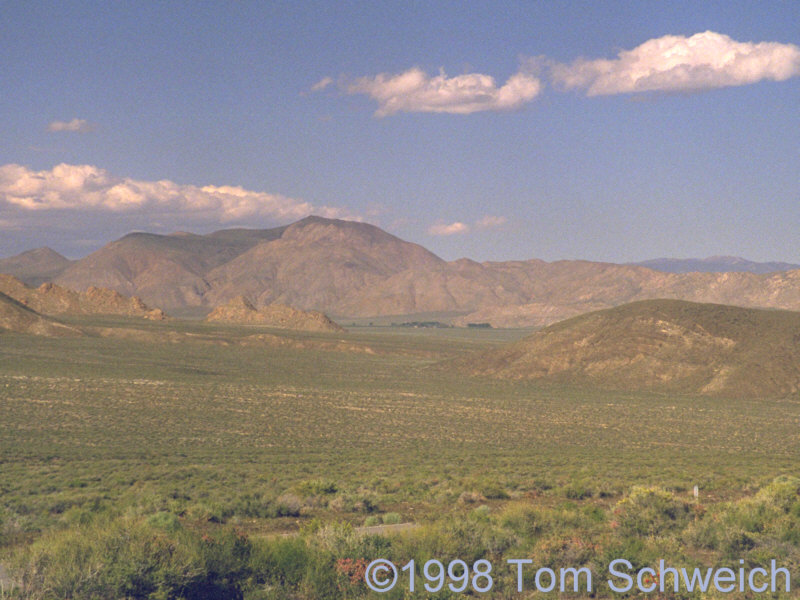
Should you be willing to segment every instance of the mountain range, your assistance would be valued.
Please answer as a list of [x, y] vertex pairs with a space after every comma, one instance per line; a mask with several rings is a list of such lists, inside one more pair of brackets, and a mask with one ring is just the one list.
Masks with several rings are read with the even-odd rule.
[[796, 264], [781, 262], [755, 262], [740, 257], [728, 256], [713, 256], [702, 259], [688, 259], [660, 258], [643, 261], [634, 264], [665, 272], [676, 273], [703, 272], [736, 272], [769, 273], [800, 269], [800, 264]]
[[[732, 269], [727, 272], [666, 272], [640, 265], [579, 261], [528, 261], [480, 262], [464, 259], [447, 262], [421, 246], [401, 240], [371, 224], [310, 216], [287, 226], [264, 230], [232, 229], [201, 235], [181, 232], [168, 235], [133, 232], [76, 261], [61, 261], [46, 251], [40, 264], [29, 252], [24, 267], [28, 277], [42, 279], [49, 272], [54, 283], [82, 292], [91, 286], [109, 288], [174, 313], [193, 311], [203, 314], [242, 295], [259, 308], [275, 304], [325, 312], [335, 318], [388, 316], [436, 313], [458, 325], [484, 321], [496, 326], [542, 326], [579, 314], [644, 299], [666, 298], [754, 307], [800, 309], [800, 270], [759, 273]], [[9, 261], [20, 260], [21, 256], [0, 261], [0, 272], [8, 269]]]

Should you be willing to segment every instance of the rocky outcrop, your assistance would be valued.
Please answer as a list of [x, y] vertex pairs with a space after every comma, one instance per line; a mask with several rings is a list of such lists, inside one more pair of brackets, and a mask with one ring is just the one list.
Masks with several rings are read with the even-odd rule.
[[206, 321], [211, 322], [247, 325], [255, 325], [267, 327], [305, 331], [333, 331], [340, 332], [345, 330], [321, 312], [300, 310], [289, 306], [278, 304], [273, 304], [258, 308], [243, 296], [239, 296], [227, 303], [217, 307], [207, 316]]

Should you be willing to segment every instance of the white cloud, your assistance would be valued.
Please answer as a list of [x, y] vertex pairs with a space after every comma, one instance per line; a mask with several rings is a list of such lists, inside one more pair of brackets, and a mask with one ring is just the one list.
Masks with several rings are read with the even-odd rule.
[[516, 109], [535, 98], [543, 88], [540, 80], [527, 72], [520, 71], [510, 77], [503, 86], [498, 87], [492, 76], [476, 73], [465, 74], [448, 78], [443, 71], [437, 76], [430, 76], [419, 68], [412, 68], [400, 74], [380, 74], [373, 77], [363, 77], [342, 85], [345, 93], [367, 95], [378, 103], [378, 109], [375, 114], [381, 117], [403, 112], [426, 112], [466, 114], [482, 111], [499, 111]]
[[355, 218], [336, 207], [319, 207], [303, 201], [276, 194], [252, 191], [236, 186], [206, 186], [182, 185], [167, 180], [155, 181], [142, 181], [113, 175], [97, 166], [59, 164], [51, 170], [35, 171], [21, 165], [9, 164], [0, 167], [0, 208], [11, 209], [28, 214], [51, 211], [130, 213], [146, 212], [148, 218], [156, 219], [162, 216], [209, 223], [229, 223], [261, 218], [279, 220], [298, 219], [313, 213], [321, 216]]
[[458, 234], [463, 234], [469, 232], [470, 228], [467, 224], [460, 222], [455, 222], [451, 224], [436, 224], [429, 227], [428, 232], [431, 235], [446, 236]]
[[54, 121], [50, 123], [46, 129], [50, 132], [68, 132], [87, 133], [95, 130], [95, 125], [84, 119], [73, 118], [71, 121]]
[[446, 236], [469, 233], [474, 230], [498, 229], [507, 223], [507, 219], [503, 216], [491, 215], [485, 215], [471, 226], [469, 224], [457, 221], [450, 224], [437, 223], [431, 226], [427, 229], [429, 235]]
[[310, 91], [314, 92], [323, 90], [332, 84], [334, 80], [330, 76], [326, 76], [310, 87]]
[[493, 215], [486, 215], [475, 223], [476, 227], [480, 229], [489, 229], [498, 228], [504, 225], [507, 221], [506, 217]]
[[588, 96], [640, 92], [690, 92], [755, 83], [762, 80], [782, 81], [800, 74], [800, 49], [797, 45], [772, 42], [737, 42], [728, 36], [710, 31], [688, 37], [669, 35], [647, 41], [634, 49], [621, 51], [616, 59], [577, 60], [569, 64], [550, 64], [550, 71], [552, 79], [564, 89], [585, 89]]

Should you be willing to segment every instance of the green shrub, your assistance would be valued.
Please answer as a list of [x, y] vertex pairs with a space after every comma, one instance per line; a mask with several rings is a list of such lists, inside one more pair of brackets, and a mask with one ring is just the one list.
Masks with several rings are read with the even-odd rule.
[[542, 519], [538, 510], [533, 506], [529, 504], [511, 504], [505, 508], [500, 517], [500, 524], [526, 539], [532, 539], [538, 537], [542, 531]]
[[724, 526], [718, 538], [717, 548], [725, 558], [734, 559], [744, 558], [745, 554], [756, 546], [756, 541], [752, 534], [740, 529]]
[[593, 496], [593, 492], [587, 484], [581, 481], [573, 481], [562, 490], [565, 497], [571, 500], [580, 500], [591, 497]]
[[182, 528], [180, 521], [174, 514], [166, 512], [160, 512], [148, 517], [147, 524], [155, 529], [159, 529], [168, 532], [173, 533]]
[[206, 579], [210, 581], [235, 582], [244, 580], [248, 572], [250, 556], [252, 547], [248, 537], [244, 534], [232, 529], [226, 528], [212, 535], [203, 535], [200, 539], [200, 555]]
[[295, 517], [300, 515], [300, 512], [304, 505], [303, 500], [296, 495], [287, 493], [280, 496], [274, 501], [274, 516], [282, 517], [287, 516]]
[[789, 476], [779, 476], [766, 486], [759, 490], [754, 499], [756, 502], [787, 513], [800, 502], [800, 478]]
[[314, 479], [316, 480], [305, 481], [300, 483], [295, 486], [295, 489], [299, 494], [307, 496], [314, 496], [331, 495], [338, 492], [338, 486], [332, 481], [320, 479]]
[[382, 517], [382, 522], [389, 525], [402, 523], [402, 518], [400, 514], [395, 512], [387, 512]]
[[303, 538], [281, 538], [274, 540], [263, 540], [254, 544], [251, 555], [251, 568], [254, 580], [260, 583], [267, 583], [284, 588], [289, 588], [298, 586], [305, 576], [307, 566], [311, 559], [311, 552]]
[[372, 497], [365, 495], [356, 495], [346, 494], [337, 496], [327, 504], [331, 509], [342, 512], [372, 513], [378, 511], [378, 506]]
[[492, 482], [484, 485], [480, 488], [480, 493], [484, 498], [489, 499], [508, 499], [509, 496], [505, 489], [497, 483]]
[[480, 505], [471, 511], [469, 515], [471, 520], [476, 521], [488, 521], [490, 512], [489, 506], [485, 505]]
[[200, 503], [190, 506], [187, 512], [191, 519], [206, 521], [212, 523], [225, 523], [229, 517], [234, 513], [229, 507], [224, 507], [217, 503]]
[[301, 588], [307, 598], [322, 598], [336, 600], [342, 597], [342, 592], [339, 586], [339, 581], [335, 567], [335, 562], [333, 559], [323, 555], [315, 555], [306, 568], [306, 576], [301, 584]]
[[669, 492], [660, 488], [652, 487], [634, 487], [628, 496], [622, 499], [613, 510], [613, 514], [621, 534], [627, 536], [659, 535], [664, 533], [681, 529], [693, 518], [694, 512], [690, 504], [676, 498]]
[[31, 598], [175, 598], [179, 591], [204, 578], [202, 560], [189, 539], [172, 537], [143, 523], [118, 520], [108, 525], [73, 528], [45, 535], [30, 546], [18, 560], [24, 585]]

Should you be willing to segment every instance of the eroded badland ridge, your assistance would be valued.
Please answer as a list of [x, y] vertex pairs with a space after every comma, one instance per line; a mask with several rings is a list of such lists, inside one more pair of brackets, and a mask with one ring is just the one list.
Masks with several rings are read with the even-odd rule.
[[345, 330], [322, 313], [317, 311], [306, 311], [280, 304], [273, 304], [257, 309], [245, 296], [239, 296], [223, 305], [216, 307], [206, 318], [206, 322], [212, 322], [245, 325], [255, 325], [267, 327], [303, 331], [330, 332], [341, 332]]
[[150, 307], [137, 297], [127, 297], [112, 289], [89, 286], [86, 291], [80, 292], [51, 283], [43, 283], [38, 288], [29, 287], [13, 276], [0, 274], [0, 292], [14, 300], [21, 305], [43, 315], [112, 315], [144, 318], [154, 320], [164, 320], [167, 316], [159, 309]]
[[586, 314], [554, 324], [506, 347], [467, 358], [450, 366], [470, 374], [509, 379], [532, 379], [612, 389], [685, 393], [730, 396], [783, 397], [800, 392], [800, 312], [741, 308], [715, 304], [702, 304], [676, 300], [647, 300]]
[[40, 314], [0, 291], [0, 334], [4, 331], [54, 337], [65, 337], [79, 336], [83, 333], [77, 329], [58, 322], [53, 319]]

